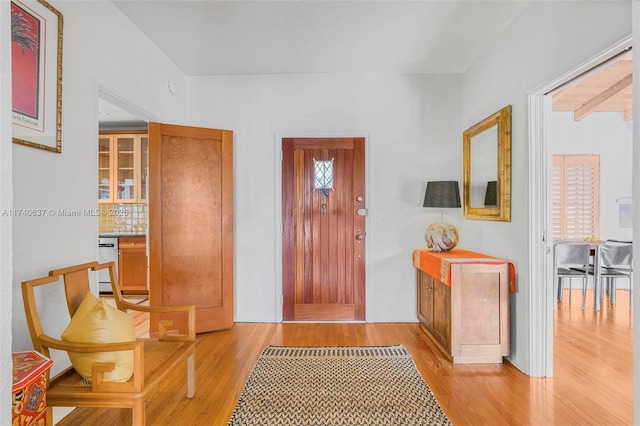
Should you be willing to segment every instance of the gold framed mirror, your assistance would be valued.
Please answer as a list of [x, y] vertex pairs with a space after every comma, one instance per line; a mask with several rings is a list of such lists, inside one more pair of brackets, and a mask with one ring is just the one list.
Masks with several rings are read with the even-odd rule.
[[511, 222], [511, 106], [509, 105], [488, 117], [463, 132], [463, 168], [464, 216], [469, 219], [500, 221]]

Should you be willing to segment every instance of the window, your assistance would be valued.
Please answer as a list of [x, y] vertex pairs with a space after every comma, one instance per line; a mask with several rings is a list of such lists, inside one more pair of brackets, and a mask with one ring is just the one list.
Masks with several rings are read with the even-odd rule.
[[333, 189], [333, 159], [326, 161], [317, 160], [313, 159], [314, 167], [314, 185], [313, 190], [320, 189], [326, 194], [326, 189]]
[[599, 236], [599, 155], [594, 154], [590, 155], [553, 155], [553, 239], [583, 239], [588, 236]]

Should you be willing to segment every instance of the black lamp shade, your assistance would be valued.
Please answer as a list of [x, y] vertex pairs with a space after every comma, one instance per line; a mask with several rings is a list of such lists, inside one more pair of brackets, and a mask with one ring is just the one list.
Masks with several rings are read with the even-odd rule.
[[450, 208], [457, 208], [461, 207], [458, 182], [456, 181], [433, 181], [427, 183], [427, 186], [424, 200], [423, 207]]
[[485, 206], [497, 206], [497, 181], [488, 181], [487, 185], [484, 203]]

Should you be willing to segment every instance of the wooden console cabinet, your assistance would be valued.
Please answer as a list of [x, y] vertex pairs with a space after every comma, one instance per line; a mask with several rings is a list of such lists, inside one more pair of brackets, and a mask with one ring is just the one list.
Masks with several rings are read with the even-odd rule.
[[417, 268], [417, 312], [422, 328], [453, 363], [502, 363], [502, 357], [510, 354], [509, 282], [510, 278], [509, 263], [479, 262], [460, 261], [450, 263], [450, 285]]

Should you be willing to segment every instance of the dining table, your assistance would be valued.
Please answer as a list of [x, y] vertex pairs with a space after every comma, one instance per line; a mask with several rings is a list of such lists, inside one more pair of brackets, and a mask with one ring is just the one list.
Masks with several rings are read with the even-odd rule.
[[594, 311], [601, 311], [601, 301], [602, 297], [601, 294], [603, 290], [601, 285], [600, 272], [600, 247], [605, 244], [608, 240], [592, 240], [570, 239], [565, 240], [555, 240], [553, 244], [590, 244], [592, 263], [586, 267], [593, 267], [594, 287]]

